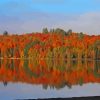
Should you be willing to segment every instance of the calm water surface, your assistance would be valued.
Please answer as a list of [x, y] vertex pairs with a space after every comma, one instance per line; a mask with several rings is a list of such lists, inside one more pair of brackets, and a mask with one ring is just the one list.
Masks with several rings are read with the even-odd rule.
[[14, 60], [8, 59], [10, 60], [0, 60], [0, 99], [3, 100], [21, 99], [36, 98], [52, 98], [63, 97], [61, 98], [67, 97], [65, 98], [74, 97], [93, 96], [100, 96], [100, 62], [98, 61], [69, 61], [71, 60], [63, 61], [55, 61], [51, 60], [47, 61], [43, 60], [36, 61], [38, 60]]

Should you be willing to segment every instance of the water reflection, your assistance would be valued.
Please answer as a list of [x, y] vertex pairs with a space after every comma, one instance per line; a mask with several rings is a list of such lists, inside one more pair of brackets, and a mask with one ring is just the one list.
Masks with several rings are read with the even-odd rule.
[[56, 89], [60, 89], [66, 86], [69, 88], [70, 88], [74, 85], [80, 85], [80, 86], [86, 83], [100, 83], [100, 63], [99, 61], [91, 60], [93, 61], [81, 60], [65, 60], [67, 61], [59, 60], [46, 60], [26, 59], [22, 60], [24, 59], [0, 59], [0, 81], [3, 82], [4, 86], [8, 86], [6, 85], [10, 82], [19, 82], [31, 84], [42, 84], [43, 88], [46, 89], [49, 87], [53, 89], [56, 88]]

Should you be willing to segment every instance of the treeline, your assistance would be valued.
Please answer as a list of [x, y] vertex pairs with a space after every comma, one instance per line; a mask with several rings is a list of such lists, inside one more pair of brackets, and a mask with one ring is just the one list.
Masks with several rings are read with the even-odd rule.
[[[72, 30], [73, 29], [68, 29], [70, 30], [66, 31], [60, 28], [52, 29], [48, 30], [48, 28], [43, 28], [42, 33], [45, 34], [51, 33], [54, 34], [61, 34], [67, 36], [71, 35], [73, 33]], [[83, 32], [78, 33], [77, 34], [81, 40], [84, 36]]]
[[100, 59], [100, 35], [96, 36], [94, 35], [90, 36], [86, 34], [81, 33], [83, 32], [77, 33], [71, 31], [73, 30], [69, 29], [67, 32], [62, 29], [58, 28], [56, 29], [52, 29], [48, 30], [47, 28], [44, 28], [42, 33], [30, 33], [19, 35], [8, 35], [10, 34], [6, 31], [2, 34], [4, 35], [0, 35], [0, 58], [23, 58], [42, 59], [46, 58], [51, 59], [80, 59], [78, 60], [85, 59], [96, 59], [94, 60]]

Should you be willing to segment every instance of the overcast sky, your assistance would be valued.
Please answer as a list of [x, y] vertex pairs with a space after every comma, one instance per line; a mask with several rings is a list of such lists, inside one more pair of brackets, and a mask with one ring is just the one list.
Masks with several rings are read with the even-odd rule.
[[17, 33], [22, 34], [20, 33], [35, 32], [41, 32], [44, 27], [47, 27], [48, 29], [53, 28], [61, 28], [67, 31], [68, 29], [72, 29], [75, 32], [82, 32], [90, 34], [100, 34], [100, 0], [0, 0], [0, 31], [1, 35], [6, 29], [9, 33]]

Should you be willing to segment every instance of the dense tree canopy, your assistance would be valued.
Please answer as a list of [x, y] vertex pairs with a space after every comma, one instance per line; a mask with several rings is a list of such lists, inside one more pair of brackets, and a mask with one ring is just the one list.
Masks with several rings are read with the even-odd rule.
[[[27, 58], [51, 58], [49, 59], [56, 58], [67, 59], [71, 58], [78, 59], [100, 59], [100, 38], [99, 34], [98, 36], [93, 35], [91, 36], [86, 34], [80, 33], [75, 33], [71, 31], [73, 30], [68, 30], [68, 32], [64, 31], [64, 30], [59, 28], [55, 29], [51, 29], [50, 31], [50, 33], [46, 27], [45, 29], [44, 27], [43, 32], [47, 34], [39, 33], [31, 33], [19, 35], [9, 35], [8, 32], [5, 32], [4, 35], [0, 35], [0, 57], [6, 58], [10, 57], [21, 58], [29, 57]], [[5, 36], [6, 34], [6, 38]], [[39, 42], [36, 42], [37, 41]], [[37, 43], [34, 43], [35, 42]]]

